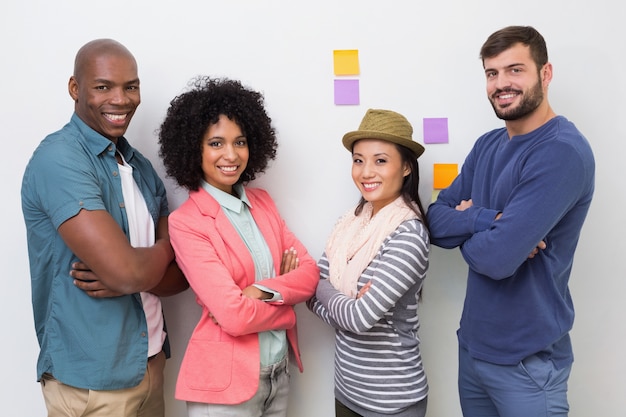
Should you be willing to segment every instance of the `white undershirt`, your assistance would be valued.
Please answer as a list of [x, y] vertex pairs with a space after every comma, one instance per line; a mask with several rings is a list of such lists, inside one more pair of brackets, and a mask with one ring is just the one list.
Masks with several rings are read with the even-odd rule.
[[[145, 200], [132, 176], [132, 167], [122, 158], [124, 165], [118, 164], [122, 186], [123, 197], [128, 219], [130, 242], [133, 247], [145, 247], [152, 246], [155, 242], [155, 229], [154, 224], [146, 205]], [[161, 301], [159, 297], [151, 293], [145, 292], [140, 293], [147, 323], [149, 340], [148, 343], [148, 357], [155, 355], [161, 351], [166, 336], [163, 326], [163, 319]]]

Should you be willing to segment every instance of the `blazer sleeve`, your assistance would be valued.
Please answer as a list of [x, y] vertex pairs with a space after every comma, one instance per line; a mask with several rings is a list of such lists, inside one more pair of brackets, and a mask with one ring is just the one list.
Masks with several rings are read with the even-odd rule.
[[262, 280], [257, 283], [280, 293], [282, 297], [282, 304], [293, 305], [304, 302], [314, 294], [319, 278], [319, 270], [314, 259], [310, 255], [305, 247], [288, 228], [284, 220], [280, 215], [272, 199], [266, 191], [259, 189], [248, 189], [247, 194], [252, 204], [252, 214], [264, 237], [270, 249], [277, 274], [278, 274], [284, 251], [293, 248], [297, 251], [299, 262], [298, 267], [291, 272]]
[[177, 263], [184, 273], [200, 304], [211, 313], [223, 331], [232, 336], [237, 336], [271, 330], [292, 328], [297, 320], [292, 307], [287, 305], [273, 305], [242, 295], [242, 289], [254, 283], [254, 268], [252, 259], [244, 244], [224, 214], [218, 210], [215, 217], [203, 213], [194, 201], [189, 200], [170, 215], [169, 228], [171, 242], [176, 254]]

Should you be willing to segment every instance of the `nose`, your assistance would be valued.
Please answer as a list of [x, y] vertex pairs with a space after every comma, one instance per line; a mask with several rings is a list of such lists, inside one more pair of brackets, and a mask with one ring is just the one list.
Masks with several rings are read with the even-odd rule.
[[499, 73], [494, 79], [494, 86], [498, 89], [502, 90], [506, 88], [511, 86], [511, 82], [507, 75], [504, 73]]
[[126, 104], [131, 101], [128, 92], [125, 88], [121, 87], [117, 88], [115, 88], [111, 89], [110, 101], [114, 104], [122, 105]]
[[374, 176], [375, 171], [374, 170], [374, 166], [369, 162], [367, 162], [363, 164], [362, 172], [361, 173], [363, 178], [369, 178], [373, 176]]
[[224, 146], [224, 150], [223, 157], [228, 160], [231, 161], [235, 160], [237, 157], [237, 153], [235, 147], [231, 144], [226, 144], [228, 145]]

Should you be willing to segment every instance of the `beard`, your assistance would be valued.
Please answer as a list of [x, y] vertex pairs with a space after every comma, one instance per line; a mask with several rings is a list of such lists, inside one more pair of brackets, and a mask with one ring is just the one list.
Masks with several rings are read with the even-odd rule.
[[[538, 108], [544, 98], [541, 82], [539, 79], [538, 82], [531, 88], [525, 92], [519, 90], [509, 89], [497, 90], [489, 100], [497, 117], [506, 121], [511, 121], [520, 119], [528, 115]], [[520, 94], [522, 94], [520, 103], [515, 107], [508, 106], [499, 109], [495, 103], [495, 96], [502, 93], [506, 93], [509, 92]]]

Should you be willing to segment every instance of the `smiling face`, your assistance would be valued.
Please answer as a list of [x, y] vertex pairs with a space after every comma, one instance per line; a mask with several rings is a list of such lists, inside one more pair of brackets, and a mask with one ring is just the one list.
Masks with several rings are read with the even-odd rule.
[[484, 65], [487, 83], [487, 92], [488, 98], [497, 116], [501, 119], [508, 121], [520, 120], [534, 113], [544, 101], [545, 93], [549, 80], [545, 73], [551, 74], [549, 63], [539, 70], [532, 57], [528, 46], [518, 43], [494, 57], [484, 59]]
[[249, 157], [249, 151], [247, 138], [243, 135], [240, 127], [233, 121], [224, 115], [220, 115], [216, 123], [209, 126], [202, 140], [202, 167], [204, 180], [211, 185], [229, 194], [233, 194], [233, 185], [235, 185], [246, 168]]
[[75, 102], [75, 111], [79, 118], [96, 131], [116, 143], [118, 138], [124, 135], [140, 101], [139, 81], [135, 59], [127, 51], [114, 49], [106, 52], [94, 52], [89, 56], [83, 56], [77, 63], [75, 73], [70, 79], [68, 87], [71, 96]]
[[403, 160], [395, 145], [389, 142], [375, 139], [364, 139], [356, 142], [353, 147], [352, 156], [353, 160], [352, 169], [352, 177], [355, 184], [360, 191], [364, 199], [373, 205], [373, 215], [400, 196], [404, 178], [410, 174], [410, 168]]

